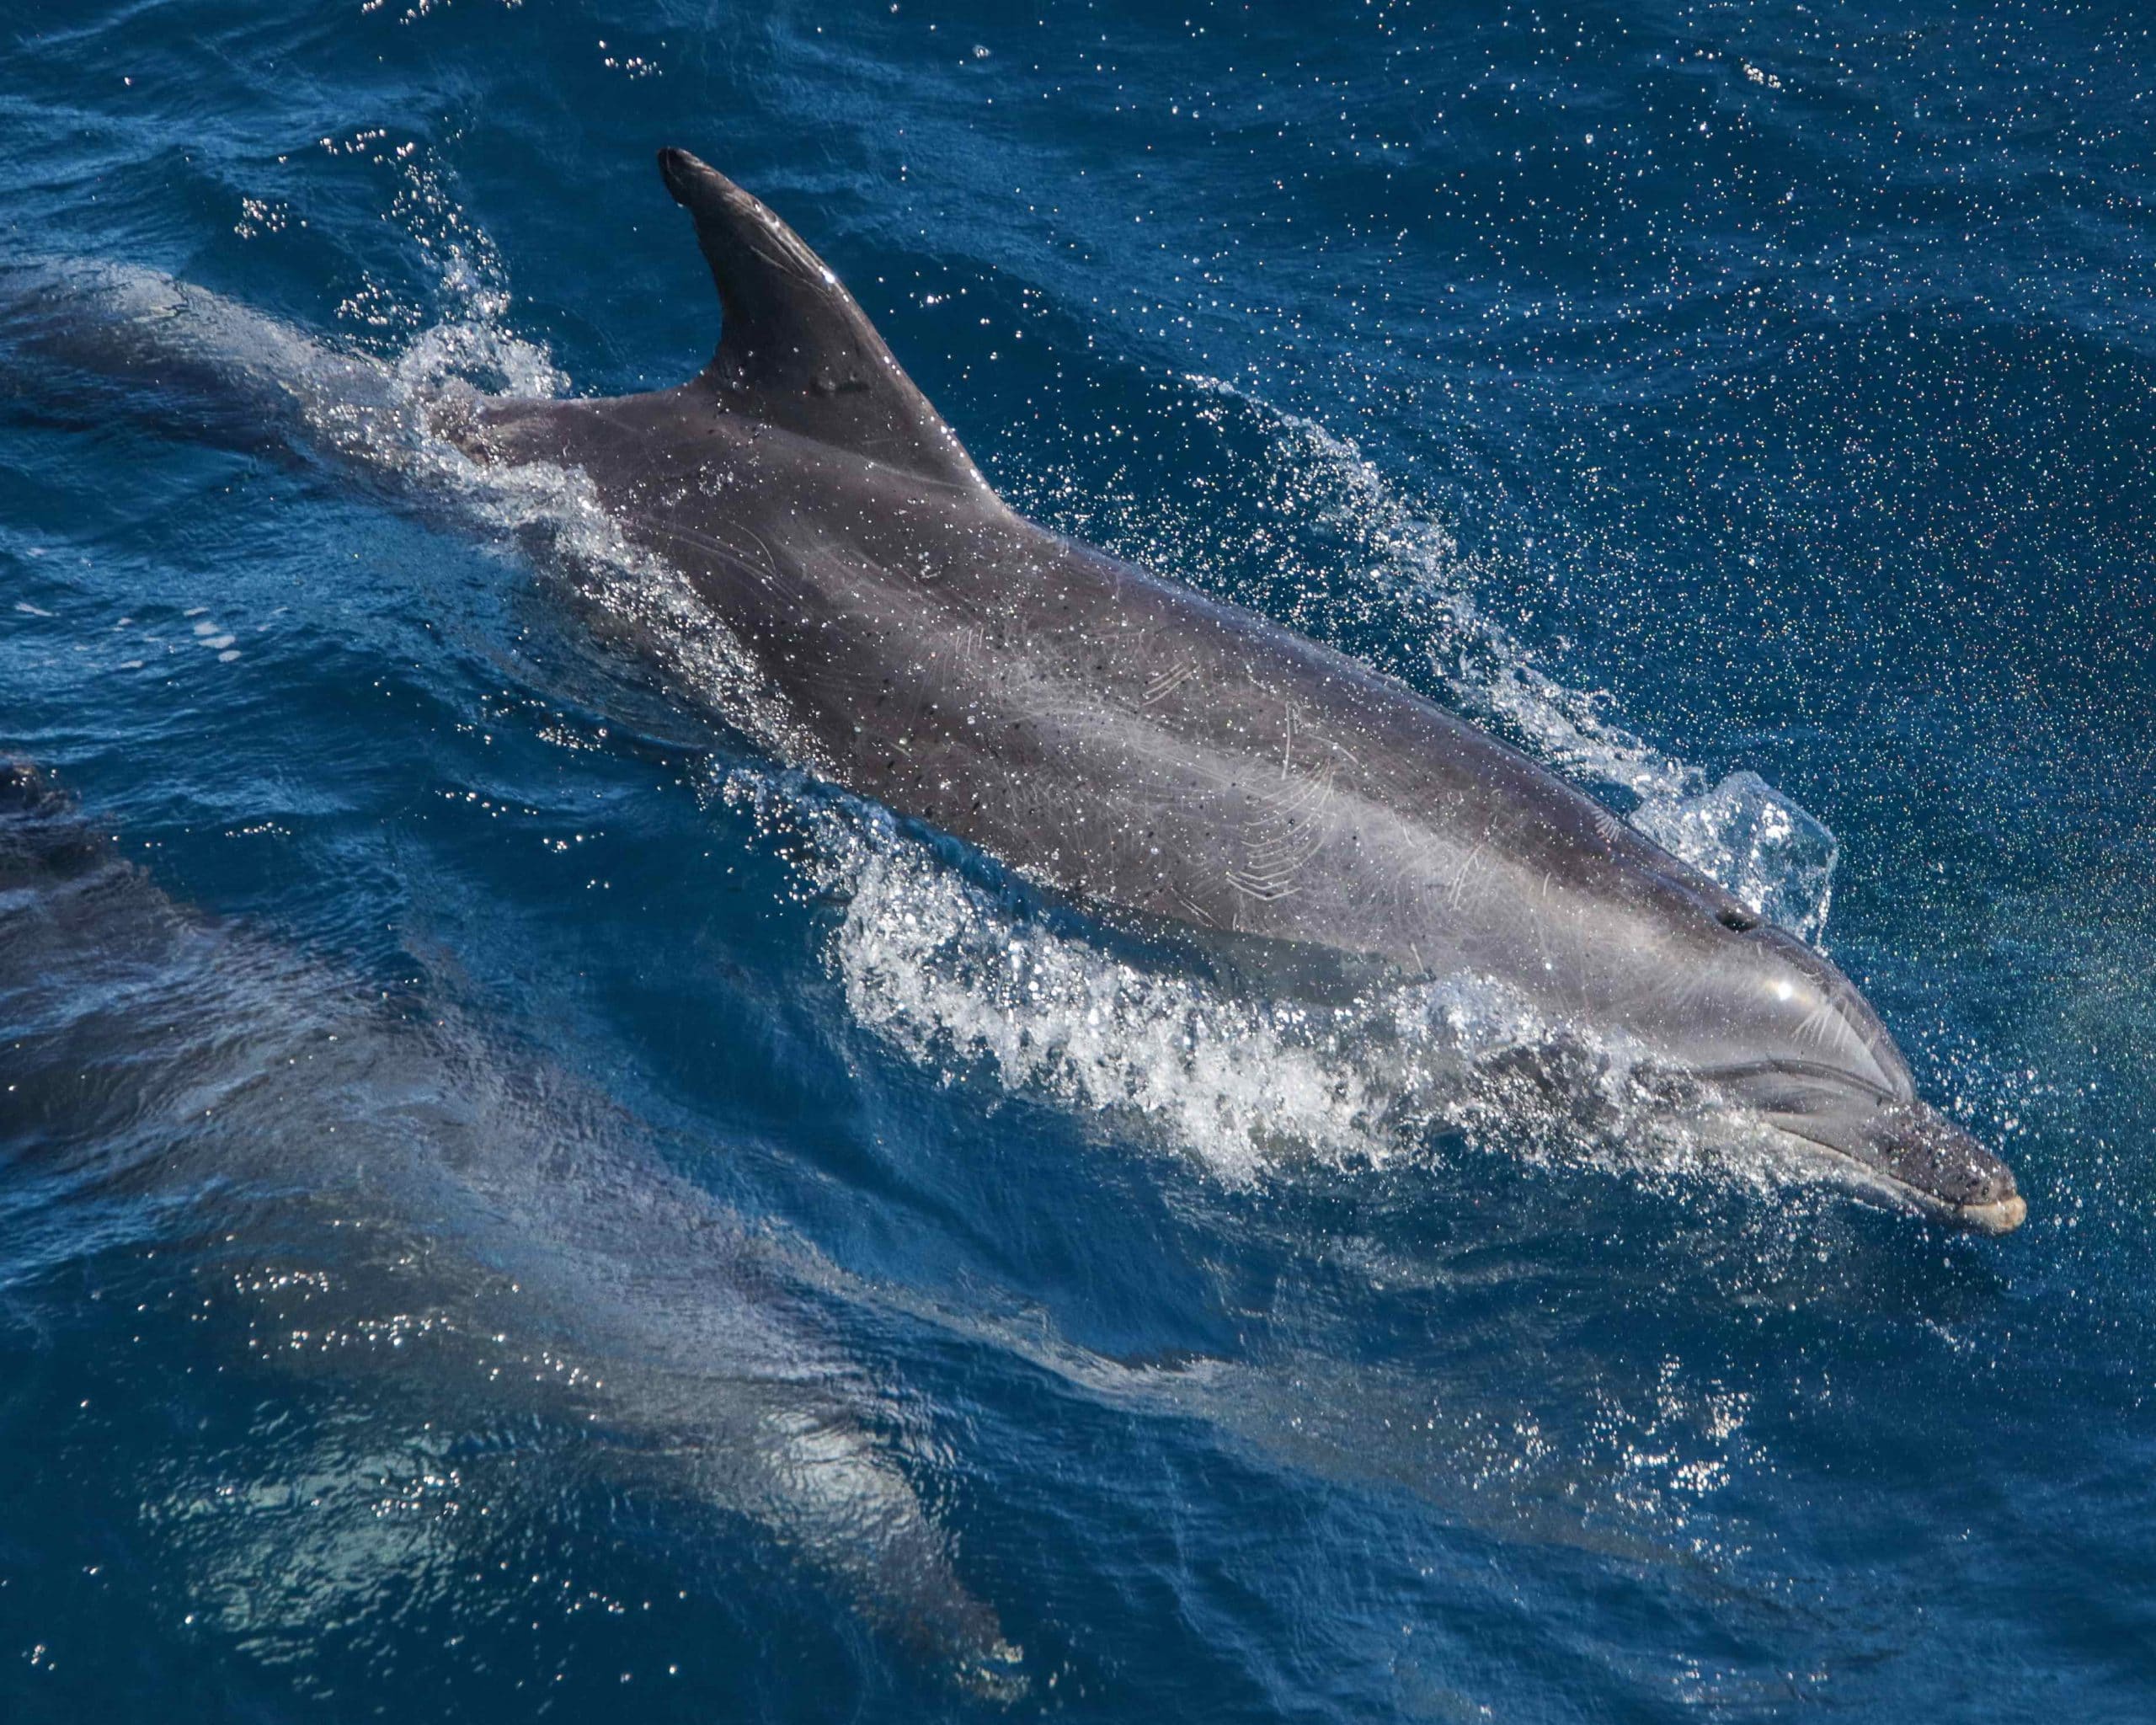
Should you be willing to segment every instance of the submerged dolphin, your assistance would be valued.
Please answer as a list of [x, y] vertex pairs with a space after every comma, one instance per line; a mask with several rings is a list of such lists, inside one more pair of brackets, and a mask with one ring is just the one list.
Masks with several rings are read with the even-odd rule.
[[[124, 1209], [195, 1269], [202, 1311], [242, 1305], [248, 1361], [366, 1376], [380, 1431], [408, 1410], [451, 1442], [480, 1441], [516, 1416], [579, 1434], [574, 1453], [606, 1482], [755, 1523], [887, 1632], [970, 1689], [1008, 1700], [1025, 1687], [1021, 1653], [955, 1570], [947, 1545], [886, 1436], [895, 1410], [833, 1334], [819, 1294], [844, 1280], [810, 1250], [756, 1230], [668, 1167], [638, 1124], [541, 1062], [490, 1045], [446, 1010], [398, 1016], [289, 949], [183, 911], [33, 768], [0, 758], [0, 1026], [6, 1027], [0, 1166], [43, 1207], [155, 1194]], [[341, 1545], [287, 1590], [262, 1565], [293, 1563], [290, 1521], [268, 1512], [221, 1525], [202, 1556], [247, 1605], [250, 1642], [282, 1611], [302, 1638], [358, 1603], [334, 1596], [330, 1575], [366, 1594], [410, 1553], [401, 1535], [366, 1562], [366, 1535], [327, 1516], [314, 1537]], [[111, 1219], [70, 1236], [69, 1254], [112, 1243]], [[346, 1413], [340, 1444], [363, 1458], [379, 1455]], [[479, 1542], [494, 1522], [456, 1523]]]
[[723, 303], [722, 339], [710, 366], [680, 387], [609, 400], [470, 400], [444, 413], [440, 429], [480, 459], [581, 467], [624, 533], [679, 569], [747, 654], [789, 752], [851, 789], [955, 833], [1042, 884], [1102, 908], [1432, 975], [1471, 973], [1502, 982], [1547, 1017], [1620, 1033], [1652, 1060], [1706, 1081], [1849, 1182], [1929, 1216], [1993, 1233], [2017, 1227], [2026, 1211], [2009, 1170], [1915, 1094], [1908, 1066], [1876, 1015], [1834, 965], [1517, 751], [1342, 654], [1023, 521], [1001, 502], [831, 270], [767, 207], [692, 155], [670, 148], [659, 158], [667, 188], [691, 215]]

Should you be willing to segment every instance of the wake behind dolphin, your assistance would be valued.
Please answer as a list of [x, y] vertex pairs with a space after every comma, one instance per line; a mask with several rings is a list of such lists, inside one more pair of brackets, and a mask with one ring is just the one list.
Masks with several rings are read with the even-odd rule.
[[[680, 387], [603, 401], [435, 396], [430, 425], [508, 484], [562, 483], [623, 547], [676, 579], [655, 633], [708, 635], [726, 714], [791, 761], [953, 835], [1116, 925], [1187, 941], [1234, 973], [1291, 991], [1350, 979], [1468, 979], [1514, 999], [1534, 1019], [1626, 1044], [1643, 1066], [1701, 1084], [1830, 1177], [1946, 1222], [2002, 1233], [2026, 1211], [2006, 1167], [1916, 1096], [1908, 1067], [1879, 1018], [1836, 967], [1598, 804], [1502, 743], [1351, 659], [1023, 521], [1001, 501], [831, 271], [765, 206], [683, 151], [660, 155], [666, 185], [690, 213], [723, 302], [722, 339], [712, 365]], [[232, 370], [271, 416], [298, 414], [315, 445], [375, 461], [396, 443], [380, 420], [412, 411], [369, 363], [326, 356], [293, 369], [242, 355], [196, 366]], [[182, 353], [246, 345], [216, 331], [247, 315], [205, 296], [193, 317], [167, 317]]]

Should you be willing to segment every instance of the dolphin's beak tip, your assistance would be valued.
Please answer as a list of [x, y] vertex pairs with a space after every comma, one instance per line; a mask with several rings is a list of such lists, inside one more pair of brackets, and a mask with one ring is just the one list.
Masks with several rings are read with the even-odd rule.
[[1876, 1138], [1870, 1158], [1881, 1171], [1920, 1194], [1924, 1204], [1943, 1220], [1992, 1237], [2011, 1233], [2026, 1220], [2028, 1207], [2009, 1167], [1964, 1129], [1928, 1104], [1913, 1101], [1891, 1110], [1892, 1130]]
[[2027, 1216], [2027, 1201], [2016, 1191], [1988, 1203], [1966, 1206], [1960, 1214], [1973, 1231], [1993, 1236], [2007, 1235], [2021, 1226]]

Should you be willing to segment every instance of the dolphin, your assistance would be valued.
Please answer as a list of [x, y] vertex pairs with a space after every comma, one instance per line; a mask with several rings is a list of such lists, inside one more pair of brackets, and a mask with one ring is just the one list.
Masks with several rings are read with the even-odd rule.
[[1502, 984], [1547, 1017], [1620, 1036], [1655, 1065], [1690, 1076], [1845, 1184], [1940, 1221], [1993, 1234], [2018, 1227], [2027, 1210], [2010, 1170], [1917, 1094], [1908, 1065], [1874, 1010], [1828, 960], [1518, 751], [1346, 655], [1024, 520], [1003, 503], [831, 270], [766, 206], [686, 150], [659, 152], [664, 184], [689, 215], [721, 300], [720, 339], [710, 365], [680, 387], [609, 399], [463, 398], [440, 407], [436, 428], [478, 460], [580, 468], [626, 537], [678, 569], [751, 663], [773, 729], [803, 765], [899, 813], [952, 832], [1043, 887], [1117, 918], [1387, 967], [1409, 977], [1470, 974]]
[[[577, 1431], [580, 1466], [679, 1506], [753, 1523], [891, 1639], [968, 1690], [1010, 1700], [1027, 1688], [1022, 1653], [956, 1572], [947, 1542], [886, 1438], [898, 1411], [830, 1332], [829, 1296], [866, 1297], [808, 1247], [754, 1226], [668, 1167], [641, 1124], [522, 1051], [497, 1048], [440, 1001], [420, 1018], [392, 1012], [312, 959], [178, 905], [35, 766], [0, 758], [0, 1025], [6, 1032], [0, 1113], [0, 1211], [89, 1210], [112, 1196], [194, 1270], [204, 1312], [237, 1304], [247, 1334], [240, 1363], [360, 1378], [381, 1420], [406, 1413], [454, 1438], [514, 1424]], [[260, 1618], [289, 1610], [302, 1638], [347, 1605], [318, 1597], [322, 1573], [347, 1574], [365, 1528], [292, 1595], [268, 1577], [291, 1563], [288, 1524], [264, 1515], [257, 1551], [253, 1525], [226, 1526], [200, 1555]], [[78, 1222], [51, 1251], [72, 1257], [125, 1225]], [[378, 1553], [383, 1567], [408, 1560], [394, 1541]], [[350, 1585], [371, 1590], [380, 1573], [360, 1565]]]
[[680, 573], [722, 635], [724, 717], [829, 780], [951, 833], [1113, 923], [1187, 933], [1204, 957], [1256, 964], [1267, 983], [1308, 982], [1318, 959], [1412, 977], [1474, 975], [1506, 988], [1544, 1019], [1621, 1039], [1651, 1065], [1701, 1083], [1811, 1167], [1863, 1193], [1949, 1224], [2004, 1233], [2027, 1214], [2009, 1169], [1917, 1095], [1907, 1063], [1874, 1011], [1831, 962], [1503, 742], [1342, 654], [1024, 521], [1002, 503], [830, 270], [762, 203], [683, 150], [659, 160], [667, 187], [689, 213], [721, 298], [721, 339], [711, 365], [680, 387], [611, 399], [513, 398], [405, 385], [379, 361], [335, 352], [216, 295], [140, 270], [35, 264], [0, 270], [0, 359], [16, 377], [31, 356], [66, 367], [63, 390], [99, 373], [155, 382], [145, 405], [194, 435], [291, 455], [321, 452], [374, 476], [430, 477], [409, 439], [427, 430], [504, 472], [579, 469], [623, 537]]

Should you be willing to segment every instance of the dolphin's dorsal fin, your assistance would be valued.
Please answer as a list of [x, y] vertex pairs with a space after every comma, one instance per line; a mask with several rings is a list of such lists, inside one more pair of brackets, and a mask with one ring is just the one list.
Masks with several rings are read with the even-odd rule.
[[665, 149], [658, 159], [669, 190], [691, 214], [722, 302], [722, 339], [702, 381], [716, 389], [727, 409], [938, 481], [987, 491], [987, 485], [956, 436], [900, 367], [879, 334], [839, 280], [785, 222], [753, 196], [686, 151]]

